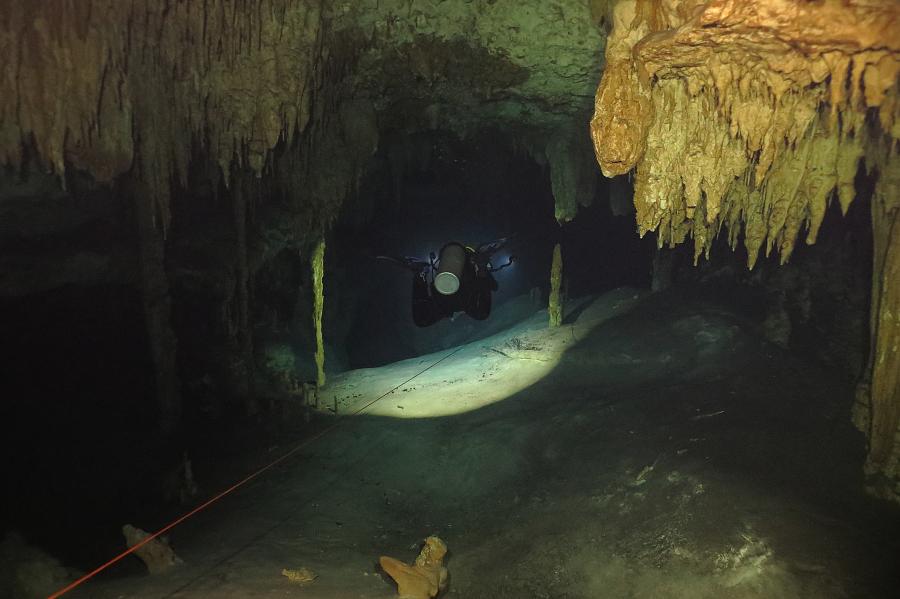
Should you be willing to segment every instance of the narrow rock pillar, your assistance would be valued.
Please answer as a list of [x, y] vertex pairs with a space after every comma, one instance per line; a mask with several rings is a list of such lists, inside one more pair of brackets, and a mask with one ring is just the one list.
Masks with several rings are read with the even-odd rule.
[[322, 238], [316, 246], [311, 257], [314, 299], [313, 306], [313, 320], [316, 341], [315, 360], [317, 371], [317, 385], [322, 388], [326, 382], [324, 366], [325, 360], [325, 355], [322, 325], [324, 306], [324, 283], [323, 279], [324, 265], [325, 242]]
[[548, 310], [549, 314], [549, 325], [551, 328], [561, 326], [563, 317], [564, 299], [561, 291], [562, 275], [562, 260], [561, 245], [558, 243], [554, 246], [550, 280], [551, 287]]
[[874, 200], [872, 209], [874, 246], [871, 321], [872, 345], [870, 362], [871, 366], [871, 390], [869, 410], [869, 453], [866, 466], [866, 473], [875, 477], [873, 491], [895, 501], [900, 500], [900, 201], [882, 195], [883, 201]]

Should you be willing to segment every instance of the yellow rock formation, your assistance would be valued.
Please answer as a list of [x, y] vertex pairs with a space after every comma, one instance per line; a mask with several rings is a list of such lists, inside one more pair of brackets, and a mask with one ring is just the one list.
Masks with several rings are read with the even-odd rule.
[[382, 568], [398, 583], [398, 596], [402, 599], [429, 599], [435, 596], [444, 589], [447, 583], [448, 571], [443, 565], [443, 559], [447, 552], [447, 548], [443, 541], [437, 537], [432, 536], [426, 539], [425, 544], [413, 565], [408, 565], [401, 561], [394, 558], [384, 556], [380, 557], [379, 562]]
[[144, 562], [151, 574], [159, 573], [183, 562], [170, 547], [165, 539], [159, 537], [147, 540], [150, 534], [133, 526], [126, 524], [122, 529], [128, 548], [144, 543], [133, 552], [138, 557]]
[[880, 490], [900, 501], [900, 320], [900, 227], [895, 227], [900, 213], [900, 91], [900, 4], [893, 0], [825, 0], [815, 3], [792, 0], [623, 0], [614, 7], [604, 75], [597, 91], [591, 132], [599, 165], [608, 177], [635, 170], [635, 204], [640, 234], [656, 230], [659, 245], [673, 246], [693, 237], [695, 260], [709, 252], [713, 239], [723, 231], [734, 248], [742, 238], [752, 269], [761, 251], [778, 251], [782, 263], [788, 260], [799, 235], [814, 244], [828, 201], [834, 193], [845, 213], [855, 196], [854, 181], [861, 164], [877, 177], [872, 209], [875, 243], [872, 323], [871, 400], [862, 402], [871, 445], [867, 470], [887, 481]]
[[554, 248], [551, 269], [551, 274], [550, 278], [551, 288], [548, 305], [549, 321], [550, 328], [561, 326], [563, 317], [564, 306], [563, 308], [564, 299], [562, 295], [562, 258], [561, 247], [558, 242]]
[[316, 573], [306, 567], [298, 569], [282, 569], [282, 575], [292, 582], [303, 585], [311, 583], [315, 581], [317, 577]]
[[322, 238], [316, 245], [312, 255], [311, 261], [314, 296], [313, 321], [316, 344], [314, 356], [317, 372], [317, 387], [321, 388], [326, 384], [325, 363], [325, 354], [323, 332], [324, 292], [324, 262], [325, 242]]

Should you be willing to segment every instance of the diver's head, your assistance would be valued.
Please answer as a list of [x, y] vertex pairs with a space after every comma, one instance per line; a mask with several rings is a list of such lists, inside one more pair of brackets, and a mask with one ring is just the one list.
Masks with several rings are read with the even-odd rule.
[[434, 278], [434, 286], [437, 291], [443, 295], [451, 295], [457, 292], [460, 286], [460, 280], [462, 276], [466, 261], [466, 248], [462, 245], [456, 242], [452, 242], [445, 245], [441, 250], [436, 274]]

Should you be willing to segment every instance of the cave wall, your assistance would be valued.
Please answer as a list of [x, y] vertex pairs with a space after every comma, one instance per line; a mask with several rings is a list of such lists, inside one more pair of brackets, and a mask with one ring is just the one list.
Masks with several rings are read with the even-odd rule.
[[[715, 241], [709, 258], [693, 264], [693, 249], [688, 244], [657, 248], [653, 263], [653, 288], [659, 290], [677, 286], [682, 293], [694, 294], [706, 301], [722, 305], [740, 315], [748, 328], [777, 347], [819, 362], [847, 381], [849, 389], [865, 373], [869, 351], [869, 316], [871, 285], [872, 232], [870, 210], [870, 197], [863, 196], [855, 200], [845, 216], [835, 202], [827, 210], [815, 245], [799, 244], [789, 262], [781, 265], [777, 256], [761, 257], [752, 270], [746, 269], [746, 254], [742, 247], [732, 252], [724, 236]], [[655, 242], [649, 233], [647, 242]]]
[[70, 247], [59, 245], [54, 270], [33, 271], [30, 282], [18, 267], [2, 281], [4, 294], [23, 295], [64, 283], [86, 284], [103, 269], [128, 272], [128, 283], [139, 288], [154, 366], [159, 421], [164, 430], [175, 431], [181, 420], [183, 386], [252, 413], [259, 380], [255, 343], [264, 343], [268, 331], [256, 321], [255, 275], [285, 249], [300, 256], [328, 229], [378, 143], [376, 116], [370, 100], [355, 98], [346, 76], [356, 59], [355, 41], [327, 27], [321, 3], [313, 0], [146, 2], [71, 2], [62, 0], [43, 3], [0, 2], [0, 71], [8, 91], [0, 100], [0, 156], [11, 178], [31, 181], [32, 191], [2, 189], [0, 208], [7, 216], [26, 204], [20, 219], [4, 221], [10, 230], [27, 230], [44, 213], [90, 221], [100, 218], [88, 207], [72, 203], [65, 189], [82, 177], [107, 190], [128, 216], [119, 223], [131, 254], [108, 247], [89, 255], [77, 248], [91, 242], [89, 231]]
[[0, 101], [0, 155], [8, 165], [21, 163], [23, 140], [31, 139], [46, 167], [62, 177], [68, 164], [89, 172], [99, 181], [109, 181], [130, 170], [139, 156], [143, 180], [151, 186], [161, 228], [167, 225], [170, 182], [175, 179], [185, 182], [192, 138], [200, 139], [227, 176], [235, 159], [260, 173], [267, 153], [282, 136], [304, 128], [311, 117], [315, 66], [321, 55], [321, 22], [318, 4], [299, 0], [228, 1], [160, 3], [147, 0], [128, 3], [108, 1], [74, 2], [63, 0], [35, 3], [5, 0], [0, 8], [3, 23], [0, 32], [0, 70], [7, 92]]
[[863, 377], [855, 420], [867, 433], [870, 444], [867, 467], [873, 491], [900, 501], [900, 355], [899, 286], [900, 235], [894, 225], [900, 217], [898, 197], [900, 118], [900, 38], [896, 35], [900, 6], [890, 0], [871, 2], [819, 2], [720, 0], [622, 0], [614, 8], [604, 74], [597, 91], [591, 131], [600, 168], [610, 177], [634, 170], [637, 219], [640, 234], [655, 230], [659, 244], [673, 246], [693, 237], [694, 260], [709, 252], [718, 233], [726, 235], [732, 248], [742, 242], [749, 267], [775, 250], [786, 263], [799, 237], [814, 244], [829, 202], [835, 197], [845, 214], [858, 193], [855, 183], [860, 168], [873, 177], [872, 214], [873, 250], [870, 365]]
[[[170, 324], [171, 304], [170, 287], [164, 262], [174, 186], [185, 187], [194, 143], [200, 144], [228, 182], [234, 170], [244, 168], [261, 174], [267, 154], [281, 138], [292, 138], [311, 119], [315, 66], [320, 54], [320, 13], [316, 4], [303, 2], [184, 2], [172, 5], [153, 2], [70, 2], [62, 0], [43, 3], [2, 2], [0, 37], [0, 72], [7, 92], [0, 101], [0, 155], [7, 166], [21, 167], [26, 147], [34, 148], [34, 159], [65, 185], [67, 171], [78, 169], [89, 173], [98, 183], [111, 183], [122, 177], [117, 189], [132, 201], [136, 218], [134, 232], [140, 248], [139, 270], [145, 316], [156, 372], [156, 385], [162, 428], [172, 431], [181, 419], [175, 336]], [[240, 220], [245, 201], [234, 201], [235, 219]]]

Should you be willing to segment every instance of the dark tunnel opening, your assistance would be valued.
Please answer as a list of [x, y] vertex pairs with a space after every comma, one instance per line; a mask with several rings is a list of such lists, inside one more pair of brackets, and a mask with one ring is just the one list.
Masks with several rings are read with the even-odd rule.
[[[139, 297], [133, 289], [120, 285], [92, 286], [69, 285], [55, 290], [2, 301], [4, 341], [1, 358], [3, 365], [3, 453], [7, 456], [6, 487], [15, 499], [4, 509], [4, 530], [17, 530], [57, 554], [85, 566], [104, 557], [117, 541], [117, 532], [99, 524], [131, 518], [136, 511], [159, 508], [145, 486], [159, 470], [160, 451], [157, 411], [152, 400], [153, 370], [147, 348]], [[82, 535], [91, 534], [95, 541], [85, 546]]]
[[[379, 255], [418, 257], [424, 259], [450, 241], [460, 241], [473, 246], [509, 235], [511, 239], [494, 261], [500, 264], [515, 256], [514, 265], [496, 274], [499, 289], [494, 295], [494, 307], [501, 313], [506, 303], [517, 299], [518, 305], [505, 308], [509, 318], [521, 318], [542, 306], [550, 292], [549, 275], [554, 244], [561, 244], [566, 263], [566, 293], [574, 297], [604, 291], [624, 285], [649, 288], [651, 271], [651, 239], [641, 240], [634, 234], [634, 220], [627, 208], [621, 216], [613, 214], [610, 197], [629, 193], [626, 183], [604, 180], [576, 220], [561, 226], [556, 222], [548, 168], [526, 152], [516, 151], [512, 140], [495, 131], [485, 131], [465, 141], [448, 132], [437, 131], [409, 136], [391, 136], [374, 159], [378, 166], [360, 184], [357, 201], [370, 204], [368, 211], [350, 202], [336, 225], [331, 268], [340, 272], [339, 285], [332, 288], [337, 296], [353, 293], [352, 321], [345, 343], [351, 368], [376, 366], [427, 353], [493, 333], [498, 329], [464, 318], [425, 330], [416, 329], [410, 320], [410, 274], [390, 263], [372, 259]], [[360, 213], [370, 215], [361, 221]]]

